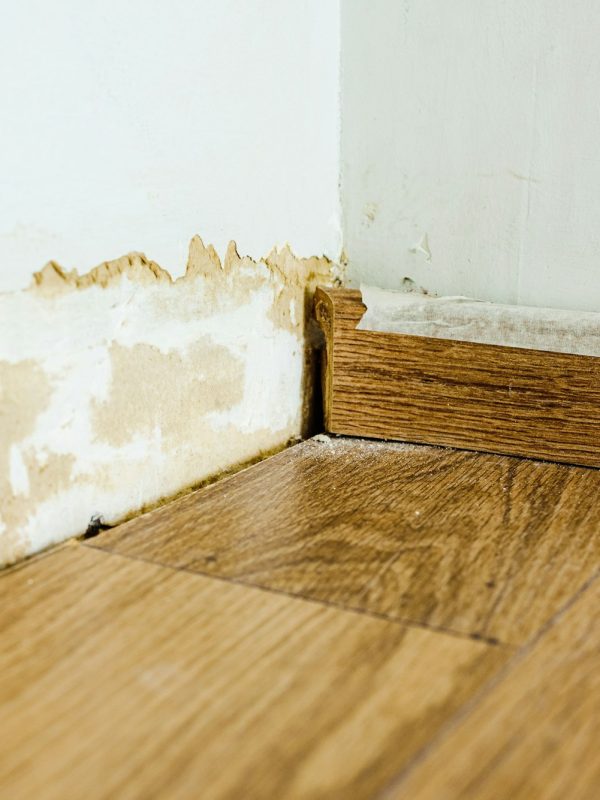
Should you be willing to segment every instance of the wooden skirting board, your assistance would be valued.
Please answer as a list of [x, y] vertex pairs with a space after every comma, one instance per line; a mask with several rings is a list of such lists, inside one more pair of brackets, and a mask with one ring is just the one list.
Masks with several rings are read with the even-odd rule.
[[359, 290], [318, 288], [315, 297], [315, 313], [325, 335], [326, 347], [323, 362], [323, 386], [325, 427], [330, 433], [442, 445], [600, 467], [600, 358], [585, 356], [356, 329], [365, 309]]

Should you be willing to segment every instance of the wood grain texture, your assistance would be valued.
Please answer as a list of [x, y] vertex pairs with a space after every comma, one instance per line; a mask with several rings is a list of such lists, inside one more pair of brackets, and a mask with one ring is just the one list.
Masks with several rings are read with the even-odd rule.
[[326, 338], [324, 394], [326, 428], [332, 433], [437, 444], [600, 467], [600, 358], [359, 330], [355, 328], [365, 309], [359, 291], [343, 289], [317, 289], [314, 306]]
[[600, 794], [600, 581], [596, 580], [560, 619], [529, 649], [519, 656], [502, 681], [487, 693], [460, 725], [450, 728], [443, 743], [422, 761], [406, 781], [398, 781], [385, 796], [421, 800], [458, 799], [465, 800], [495, 800], [502, 798], [529, 800], [596, 800]]
[[385, 616], [390, 618], [516, 645], [528, 639], [593, 573], [600, 557], [600, 471], [464, 451], [352, 439], [316, 438], [296, 446], [249, 469], [90, 540], [91, 545], [138, 558]]
[[506, 658], [507, 650], [393, 623], [100, 552], [75, 543], [0, 576], [0, 717], [3, 723], [0, 756], [0, 796], [11, 800], [67, 798], [169, 798], [357, 798], [374, 797]]

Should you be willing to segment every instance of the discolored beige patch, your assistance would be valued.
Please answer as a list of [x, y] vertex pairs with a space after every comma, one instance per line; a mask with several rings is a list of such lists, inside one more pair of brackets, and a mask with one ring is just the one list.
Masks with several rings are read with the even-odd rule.
[[29, 485], [29, 491], [26, 496], [10, 492], [2, 501], [2, 517], [8, 530], [0, 536], [0, 566], [13, 563], [28, 554], [30, 542], [23, 529], [28, 519], [40, 505], [60, 493], [71, 485], [72, 469], [75, 463], [75, 457], [69, 454], [50, 454], [41, 465], [32, 450], [26, 449], [24, 460], [27, 469]]
[[27, 506], [27, 499], [14, 495], [10, 479], [10, 457], [11, 447], [18, 444], [34, 430], [37, 418], [47, 405], [51, 394], [51, 388], [44, 372], [34, 360], [27, 360], [14, 364], [0, 361], [0, 497], [2, 501], [0, 509], [0, 521], [6, 528], [0, 535], [0, 564], [14, 562], [26, 552], [29, 545], [27, 539], [16, 527], [16, 523], [22, 520], [23, 512], [23, 505]]
[[26, 360], [16, 363], [0, 362], [0, 442], [2, 446], [0, 458], [5, 455], [7, 446], [20, 441], [33, 430], [38, 415], [46, 406], [50, 397], [51, 389], [46, 375], [35, 360]]
[[280, 251], [275, 250], [267, 257], [266, 262], [273, 274], [278, 276], [278, 287], [274, 301], [268, 315], [269, 319], [278, 327], [295, 331], [300, 338], [303, 334], [306, 326], [306, 321], [311, 315], [313, 293], [318, 283], [327, 284], [332, 282], [332, 264], [326, 258], [314, 258], [297, 259], [287, 246]]
[[217, 345], [207, 336], [185, 351], [177, 351], [165, 354], [153, 346], [142, 343], [129, 348], [114, 342], [110, 348], [112, 374], [109, 397], [105, 402], [93, 404], [92, 425], [97, 437], [118, 448], [138, 435], [150, 436], [154, 430], [159, 430], [164, 449], [171, 449], [189, 433], [190, 421], [213, 411], [223, 411], [237, 404], [243, 397], [244, 375], [244, 363], [223, 346]]

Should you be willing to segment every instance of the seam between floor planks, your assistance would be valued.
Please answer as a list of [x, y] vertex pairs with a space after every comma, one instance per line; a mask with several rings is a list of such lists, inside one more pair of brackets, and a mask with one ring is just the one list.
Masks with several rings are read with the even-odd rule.
[[600, 507], [596, 504], [600, 473], [596, 470], [431, 447], [388, 444], [346, 438], [308, 441], [204, 491], [192, 494], [88, 541], [92, 546], [203, 574], [375, 614], [387, 619], [516, 646], [525, 643], [595, 570]]
[[438, 750], [446, 741], [450, 740], [459, 725], [469, 718], [487, 698], [498, 689], [579, 600], [585, 595], [600, 577], [600, 570], [594, 573], [530, 639], [517, 649], [515, 653], [455, 712], [401, 770], [376, 796], [374, 800], [384, 800], [401, 796], [402, 786], [410, 777], [414, 770]]
[[[445, 743], [452, 740], [453, 735], [467, 719], [509, 679], [527, 657], [598, 578], [598, 571], [572, 587], [572, 592], [564, 598], [563, 603], [557, 608], [521, 643], [508, 649], [509, 656], [505, 664], [494, 673], [469, 697], [465, 700], [420, 749], [398, 772], [376, 796], [382, 798], [393, 796], [396, 791], [402, 791], [403, 784], [412, 773]], [[87, 546], [105, 549], [109, 552], [188, 572], [270, 592], [306, 601], [409, 626], [471, 639], [481, 638], [464, 633], [435, 627], [427, 623], [408, 620], [369, 610], [305, 595], [300, 592], [286, 591], [268, 586], [203, 570], [197, 564], [192, 568], [166, 563], [161, 560], [103, 548], [100, 539], [97, 543], [86, 542]], [[556, 503], [557, 510], [562, 502], [562, 496]], [[516, 463], [529, 460], [517, 457]], [[374, 582], [379, 578], [375, 575], [369, 583]], [[586, 468], [586, 471], [595, 472], [598, 470]], [[483, 639], [486, 644], [493, 644]]]
[[413, 620], [394, 617], [378, 612], [366, 609], [349, 606], [295, 592], [290, 592], [260, 584], [253, 583], [200, 570], [167, 564], [157, 560], [122, 552], [93, 544], [89, 541], [79, 541], [78, 545], [113, 556], [164, 568], [174, 572], [180, 572], [260, 591], [286, 597], [315, 605], [322, 606], [355, 615], [365, 616], [406, 627], [420, 629], [464, 640], [479, 642], [491, 647], [499, 647], [506, 650], [515, 652], [519, 651], [519, 646], [503, 642], [496, 639], [462, 632]]
[[[353, 632], [367, 626], [369, 630], [373, 628], [373, 623], [376, 622], [378, 628], [380, 624], [388, 627], [383, 629], [382, 637], [389, 642], [390, 648], [396, 638], [395, 631], [399, 631], [398, 636], [402, 637], [406, 636], [416, 638], [417, 643], [421, 641], [432, 643], [437, 642], [438, 644], [434, 645], [432, 651], [430, 646], [427, 652], [434, 653], [455, 652], [464, 653], [462, 652], [486, 653], [485, 659], [491, 659], [490, 663], [495, 663], [494, 670], [498, 668], [498, 659], [502, 654], [500, 648], [491, 648], [482, 643], [468, 643], [463, 640], [461, 641], [455, 637], [432, 636], [430, 631], [408, 631], [407, 626], [390, 626], [386, 620], [374, 619], [369, 620], [369, 615], [355, 615], [354, 619], [347, 614], [340, 613], [341, 610], [336, 607], [330, 609], [324, 608], [325, 604], [312, 602], [307, 607], [306, 603], [290, 603], [291, 600], [300, 598], [290, 598], [286, 596], [280, 596], [278, 600], [275, 598], [276, 593], [265, 591], [259, 592], [246, 591], [249, 589], [259, 588], [245, 585], [236, 584], [231, 581], [218, 581], [221, 586], [220, 590], [215, 582], [206, 580], [206, 576], [201, 576], [196, 573], [192, 573], [197, 575], [199, 584], [203, 585], [205, 589], [212, 587], [212, 592], [206, 592], [207, 597], [220, 597], [232, 595], [237, 598], [242, 608], [250, 601], [249, 607], [254, 609], [257, 605], [265, 607], [277, 606], [285, 603], [288, 610], [295, 607], [292, 616], [299, 615], [299, 619], [310, 617], [310, 619], [316, 619], [317, 614], [321, 620], [323, 614], [335, 614], [338, 621], [345, 620], [342, 624], [343, 637], [339, 640], [342, 644], [348, 640], [352, 641], [354, 636]], [[141, 600], [141, 607], [138, 599], [134, 603], [127, 599], [128, 583], [127, 576], [140, 574], [135, 572], [134, 565], [137, 564], [138, 568], [144, 574], [149, 573], [151, 577], [154, 572], [155, 580], [150, 582], [160, 586], [167, 582], [170, 587], [174, 582], [168, 583], [168, 577], [170, 574], [173, 579], [179, 573], [185, 573], [179, 576], [180, 580], [178, 585], [180, 590], [178, 594], [180, 600], [185, 600], [184, 604], [190, 602], [190, 608], [195, 608], [194, 615], [191, 619], [195, 619], [198, 609], [198, 603], [192, 582], [189, 578], [189, 572], [168, 566], [165, 570], [165, 565], [158, 564], [154, 562], [148, 563], [140, 559], [123, 556], [116, 565], [115, 573], [120, 575], [117, 595], [121, 596], [123, 587], [126, 589], [126, 594], [118, 599], [118, 603], [115, 609], [108, 608], [104, 609], [105, 620], [103, 625], [98, 627], [94, 627], [94, 619], [88, 619], [87, 624], [92, 636], [91, 644], [93, 645], [93, 638], [100, 630], [102, 641], [110, 643], [112, 636], [109, 628], [107, 629], [106, 622], [110, 622], [115, 610], [123, 609], [136, 610], [135, 619], [140, 620], [145, 626], [145, 630], [149, 630], [148, 623], [144, 623], [143, 619], [144, 615], [144, 605], [143, 594]], [[100, 575], [105, 574], [109, 579], [109, 587], [110, 585], [111, 566], [114, 562], [109, 560], [111, 556], [116, 554], [106, 551], [102, 551], [103, 556], [98, 555], [98, 549], [82, 543], [77, 543], [67, 548], [63, 548], [61, 553], [54, 551], [53, 555], [59, 559], [59, 565], [61, 556], [71, 553], [71, 561], [75, 560], [78, 564], [78, 554], [88, 553], [97, 556], [99, 563], [104, 563], [105, 567], [100, 571]], [[408, 665], [409, 675], [420, 675], [417, 681], [417, 700], [421, 694], [421, 699], [428, 696], [430, 691], [429, 684], [429, 679], [422, 669], [415, 669], [415, 665], [410, 666], [411, 658], [411, 650], [409, 646], [407, 651], [398, 655], [400, 666], [408, 660]], [[76, 601], [71, 607], [69, 613], [69, 618], [64, 624], [62, 619], [54, 617], [59, 628], [65, 624], [68, 626], [80, 617], [78, 605]], [[84, 610], [95, 612], [97, 605], [97, 597], [91, 596], [79, 593], [79, 598], [83, 600]], [[229, 611], [230, 606], [229, 601], [225, 602], [217, 603], [217, 610], [220, 610], [221, 616], [225, 611], [225, 615], [229, 614], [230, 621], [234, 620], [234, 626], [237, 625], [237, 612]], [[48, 559], [43, 559], [41, 564], [29, 564], [34, 570], [37, 565], [38, 572], [42, 573], [51, 571], [48, 566], [52, 562], [52, 558]], [[377, 650], [369, 654], [368, 648], [364, 653], [368, 663], [372, 662], [373, 656], [375, 656], [375, 662], [374, 666], [377, 666], [378, 659]], [[444, 685], [443, 674], [445, 670], [450, 668], [451, 664], [448, 666], [443, 658], [434, 662], [441, 666], [442, 681], [440, 685]], [[154, 617], [154, 622], [156, 622], [156, 609], [163, 606], [155, 596], [151, 605], [153, 609]], [[459, 701], [455, 703], [454, 708], [448, 712], [450, 713], [461, 705], [468, 693], [459, 691], [460, 696]], [[106, 673], [103, 672], [104, 677], [102, 684], [106, 690], [111, 691], [111, 686], [112, 682], [110, 678], [106, 679]], [[394, 686], [393, 682], [390, 683], [384, 679], [379, 685], [387, 691]], [[349, 705], [344, 711], [344, 718], [348, 715], [352, 720], [353, 712], [353, 706]], [[210, 618], [212, 614], [211, 608], [204, 605], [204, 619]], [[278, 649], [285, 649], [286, 645], [284, 640], [278, 639]], [[99, 591], [107, 592], [107, 586], [102, 587], [96, 579], [95, 583], [96, 587], [100, 587]], [[134, 581], [132, 585], [135, 590], [135, 594], [138, 595], [139, 591], [138, 581]], [[387, 783], [390, 776], [394, 774], [393, 767], [386, 776], [383, 784]], [[60, 570], [54, 569], [54, 578], [60, 581], [61, 577], [59, 574]], [[21, 578], [21, 585], [27, 584], [27, 572]], [[433, 715], [437, 721], [436, 712], [437, 705], [434, 702], [432, 708]], [[384, 718], [388, 711], [387, 706], [376, 713], [383, 713]], [[37, 598], [36, 603], [44, 603], [43, 596]], [[456, 689], [462, 689], [460, 684], [450, 693], [456, 695]], [[412, 730], [409, 725], [413, 725], [410, 715], [407, 730]], [[259, 594], [264, 598], [272, 597], [271, 602], [266, 599], [260, 601]], [[459, 661], [460, 669], [464, 667], [467, 662]], [[326, 753], [331, 749], [325, 741]], [[92, 647], [92, 651], [100, 652], [103, 650]], [[318, 681], [318, 674], [313, 673], [314, 677], [314, 681]], [[384, 651], [387, 652], [388, 645], [384, 644]], [[77, 676], [81, 684], [81, 672]], [[314, 629], [313, 633], [318, 635], [318, 629]], [[35, 606], [28, 610], [35, 612]], [[506, 651], [506, 657], [510, 657], [509, 651]], [[160, 794], [156, 796], [169, 796], [169, 794], [164, 795]], [[89, 627], [90, 621], [92, 625], [91, 631]], [[127, 564], [133, 565], [127, 569]], [[169, 590], [169, 595], [172, 595], [172, 590]], [[187, 618], [189, 623], [190, 619], [189, 613]], [[454, 639], [454, 644], [450, 644], [452, 639]], [[69, 706], [66, 710], [68, 716], [69, 710]], [[342, 736], [342, 746], [345, 744]], [[184, 585], [182, 582], [185, 579], [187, 581]], [[413, 702], [409, 697], [408, 703]], [[79, 585], [86, 586], [85, 582]], [[405, 632], [400, 633], [403, 627]], [[269, 619], [276, 618], [271, 615]], [[246, 630], [246, 635], [248, 638], [248, 630]], [[271, 652], [271, 647], [270, 649], [264, 652]], [[319, 796], [314, 794], [309, 795], [310, 796]], [[88, 641], [88, 652], [90, 643]], [[306, 757], [301, 754], [302, 759]], [[122, 632], [120, 639], [123, 639]], [[462, 677], [467, 678], [468, 674]], [[168, 784], [161, 784], [162, 787]], [[175, 601], [171, 601], [172, 606]], [[304, 608], [304, 613], [300, 610]], [[477, 657], [481, 660], [481, 655]], [[313, 681], [311, 677], [309, 683]], [[69, 589], [70, 593], [74, 590]], [[388, 675], [388, 680], [391, 676], [392, 675]], [[312, 611], [309, 609], [312, 605]], [[117, 656], [119, 651], [117, 647]], [[407, 740], [410, 741], [410, 735]], [[109, 617], [105, 618], [108, 613]], [[39, 577], [43, 578], [43, 574]], [[137, 609], [133, 608], [137, 605]], [[446, 644], [442, 644], [445, 640]], [[310, 698], [310, 690], [308, 694]], [[438, 720], [435, 724], [439, 724]], [[367, 796], [362, 794], [359, 796]], [[399, 641], [403, 640], [401, 637]], [[468, 689], [471, 691], [472, 687]], [[310, 769], [308, 773], [310, 776]]]
[[430, 740], [412, 758], [408, 764], [376, 795], [376, 800], [386, 800], [394, 792], [401, 789], [401, 784], [408, 778], [412, 771], [439, 747], [465, 719], [469, 717], [484, 700], [499, 687], [538, 644], [600, 577], [600, 570], [590, 576], [540, 628], [523, 645], [514, 645], [470, 635], [417, 622], [391, 618], [384, 614], [362, 609], [356, 609], [339, 604], [229, 578], [182, 567], [177, 567], [138, 556], [134, 556], [98, 547], [89, 542], [78, 542], [80, 546], [99, 551], [108, 556], [117, 556], [121, 558], [160, 567], [173, 572], [180, 572], [281, 596], [318, 606], [322, 606], [351, 614], [373, 618], [407, 627], [413, 627], [441, 635], [446, 635], [460, 639], [480, 642], [485, 645], [512, 652], [507, 661], [465, 701]]
[[[454, 731], [491, 695], [496, 691], [538, 644], [561, 620], [566, 614], [600, 577], [600, 571], [596, 571], [546, 622], [527, 642], [517, 648], [502, 648], [508, 650], [515, 650], [508, 658], [505, 664], [501, 666], [469, 697], [456, 710], [440, 728], [403, 767], [374, 797], [378, 800], [401, 796], [403, 784], [419, 766], [438, 750], [440, 746], [452, 738]], [[99, 548], [88, 542], [75, 542], [66, 547], [99, 551], [108, 559], [117, 555], [123, 560], [147, 564], [155, 568], [173, 573], [181, 572], [187, 575], [195, 575], [202, 579], [211, 578], [219, 582], [236, 585], [242, 588], [283, 596], [313, 605], [329, 607], [337, 610], [403, 625], [399, 620], [389, 620], [383, 615], [360, 610], [356, 611], [330, 603], [303, 597], [242, 582], [159, 563], [142, 558]], [[56, 554], [63, 546], [46, 552], [45, 557]], [[443, 635], [444, 631], [431, 630], [427, 625], [416, 626]], [[461, 633], [457, 638], [472, 639]], [[22, 566], [33, 565], [33, 560]]]

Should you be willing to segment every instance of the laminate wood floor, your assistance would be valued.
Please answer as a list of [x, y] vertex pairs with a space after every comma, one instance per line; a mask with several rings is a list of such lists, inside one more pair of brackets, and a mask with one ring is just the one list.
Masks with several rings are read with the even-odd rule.
[[91, 545], [131, 557], [376, 614], [395, 621], [418, 624], [506, 644], [522, 644], [569, 599], [600, 564], [600, 470], [442, 448], [319, 436], [231, 477], [91, 540]]
[[437, 448], [318, 437], [89, 540], [69, 543], [0, 574], [0, 798], [24, 798], [371, 798], [594, 798], [600, 796], [600, 579], [600, 471]]

